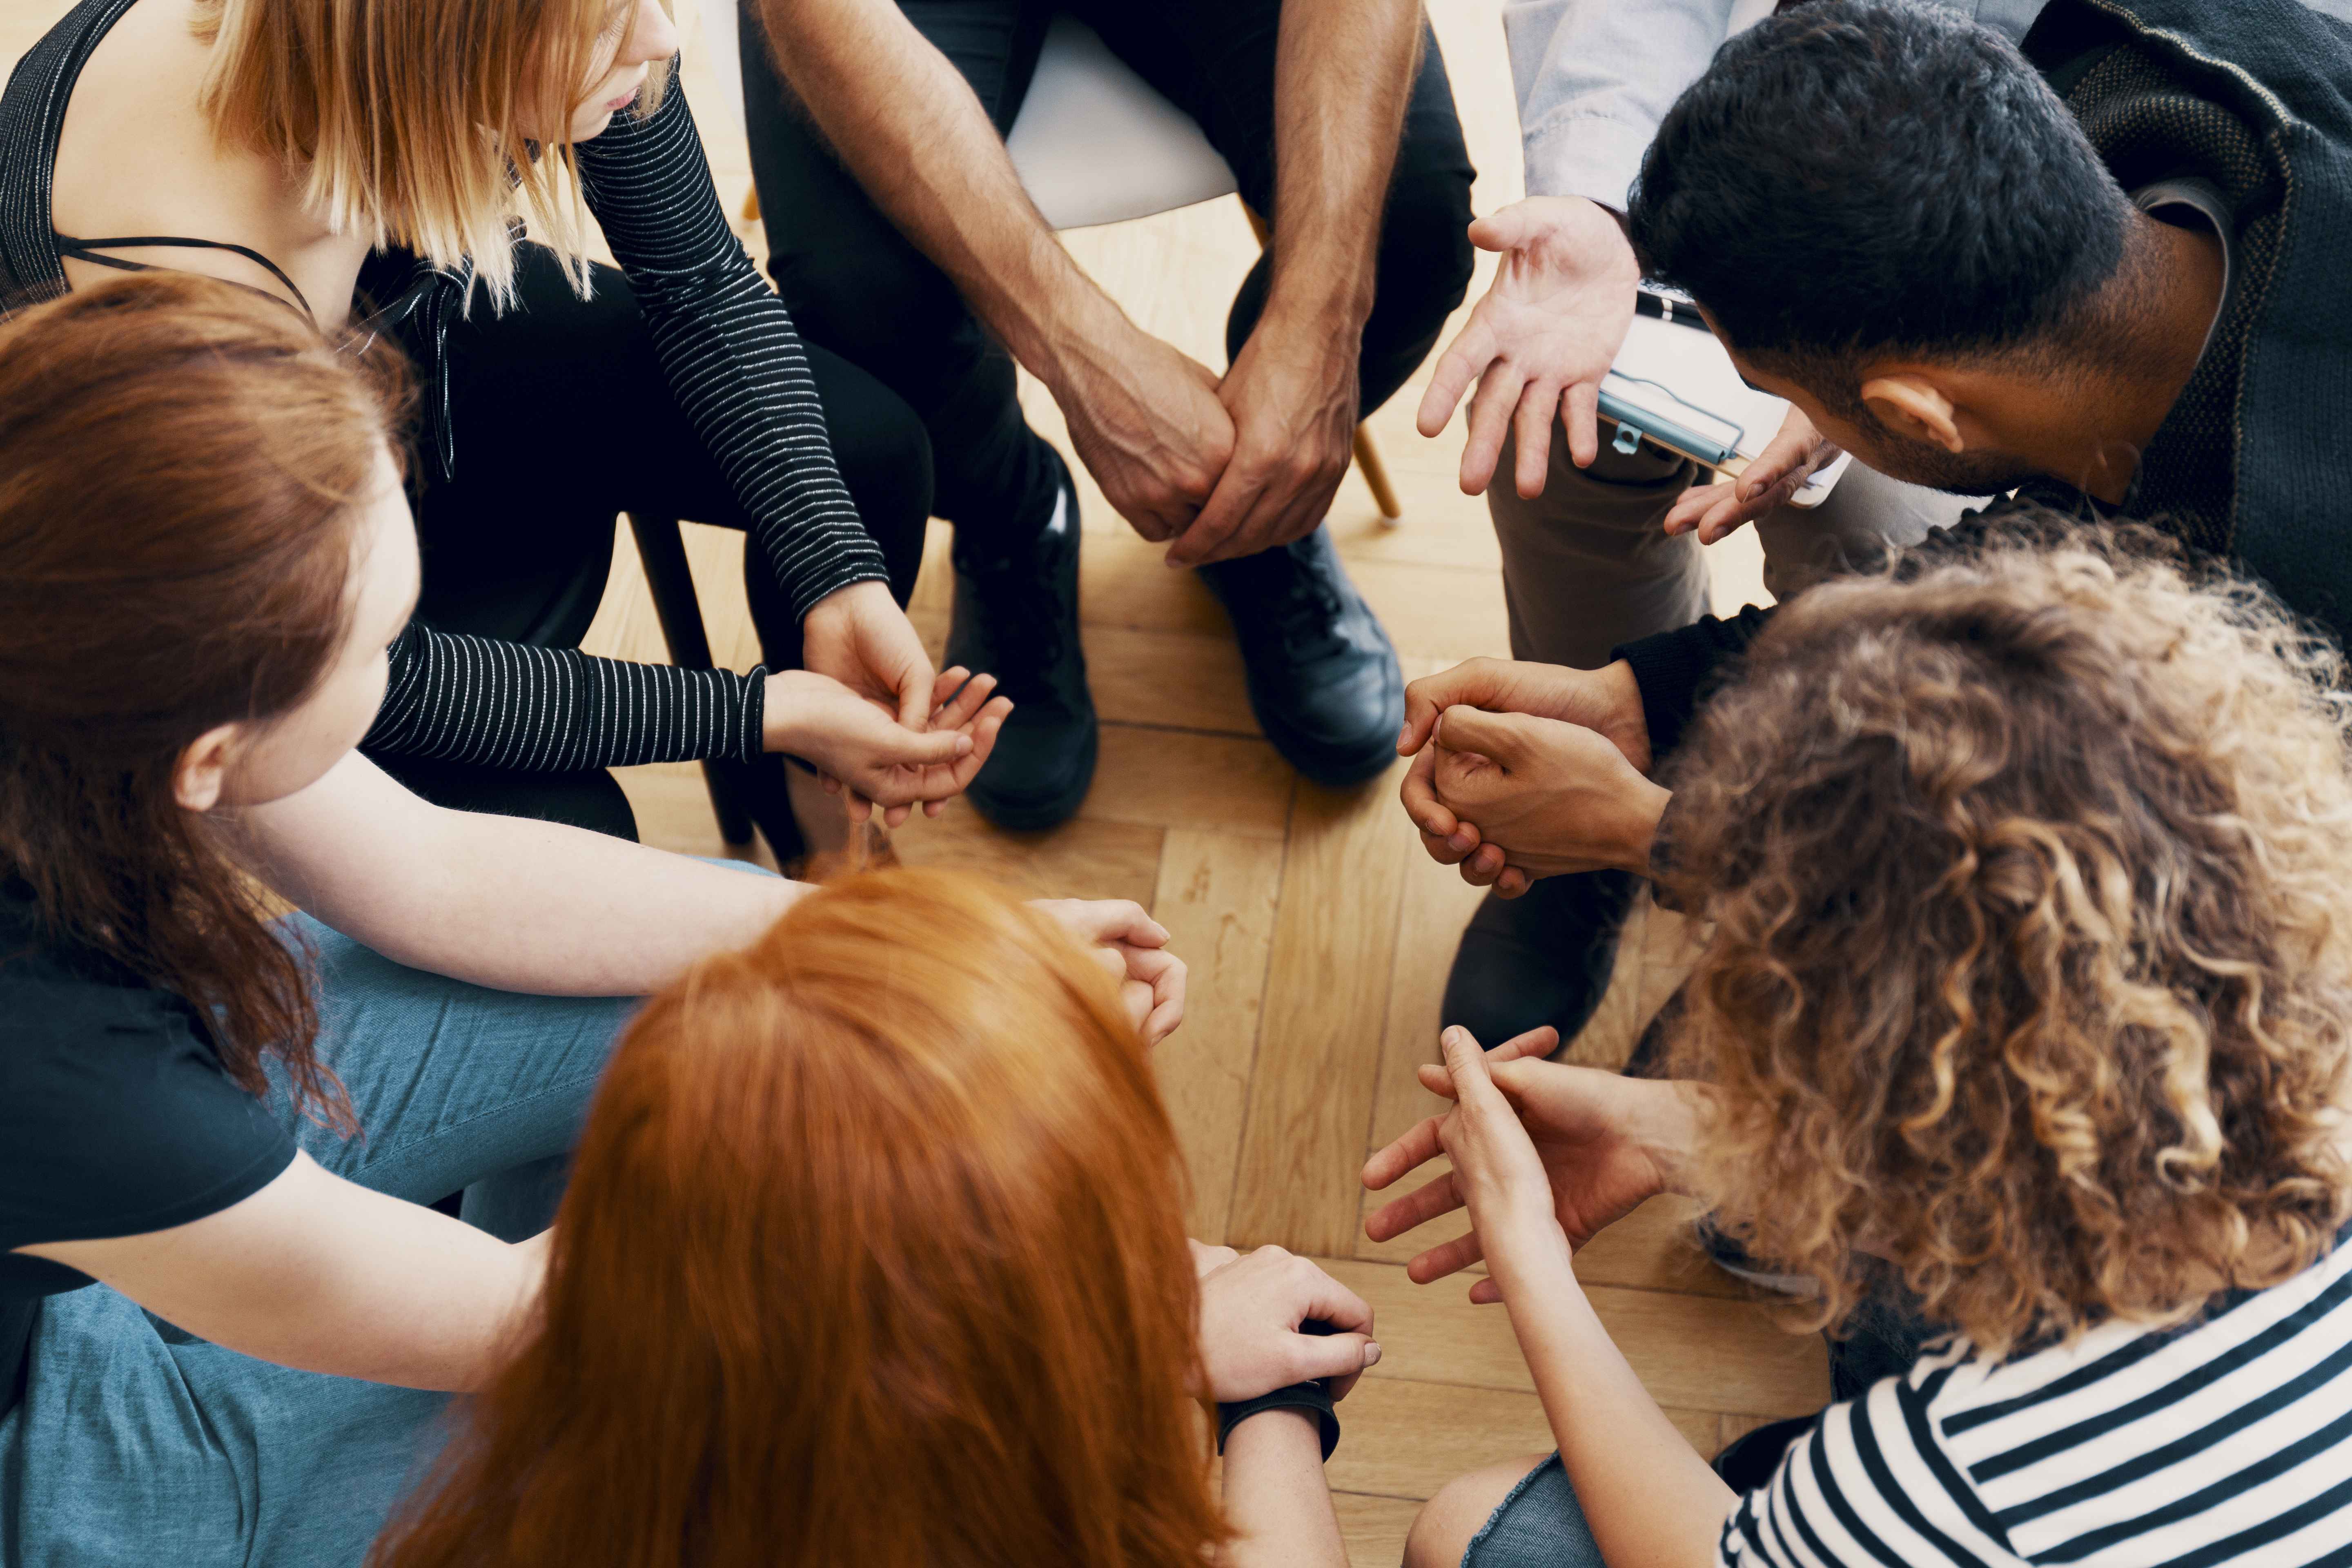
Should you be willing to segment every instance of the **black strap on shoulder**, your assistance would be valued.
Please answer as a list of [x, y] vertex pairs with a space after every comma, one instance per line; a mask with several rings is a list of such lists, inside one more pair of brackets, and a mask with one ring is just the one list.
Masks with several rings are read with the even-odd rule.
[[[99, 254], [99, 249], [155, 247], [220, 249], [236, 254], [264, 268], [293, 295], [302, 312], [315, 322], [317, 315], [289, 275], [266, 256], [243, 245], [177, 237], [123, 237], [79, 240], [60, 234], [53, 236], [58, 256], [127, 271], [166, 270], [152, 266]], [[288, 302], [258, 288], [223, 279], [284, 305]]]

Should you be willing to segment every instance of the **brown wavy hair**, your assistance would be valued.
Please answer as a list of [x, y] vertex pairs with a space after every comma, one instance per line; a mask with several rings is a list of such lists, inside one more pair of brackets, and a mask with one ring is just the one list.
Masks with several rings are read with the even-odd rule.
[[647, 1005], [620, 1043], [588, 1120], [553, 1238], [541, 1322], [446, 1451], [436, 1477], [377, 1544], [373, 1568], [739, 1568], [1084, 1563], [1098, 1568], [1198, 1568], [1223, 1531], [1208, 1493], [1208, 1442], [1194, 1399], [1196, 1284], [1181, 1222], [1179, 1152], [1141, 1046], [1108, 979], [1050, 919], [974, 880], [940, 871], [894, 870], [849, 879], [805, 898], [748, 951], [706, 959]]
[[1953, 1325], [1989, 1353], [2066, 1338], [2100, 1321], [2180, 1321], [2222, 1289], [2274, 1285], [2324, 1253], [2343, 1214], [2347, 1172], [2331, 1143], [2352, 1021], [2352, 795], [2340, 658], [2254, 585], [2183, 565], [2150, 536], [2050, 526], [1921, 553], [1884, 577], [1822, 585], [1776, 615], [1737, 684], [1712, 701], [1675, 763], [1669, 883], [1712, 930], [1688, 988], [1675, 1068], [1714, 1085], [1705, 1166], [1725, 1225], [1760, 1253], [1825, 1285], [1811, 1322], [1837, 1324], [1889, 1264], [1928, 1319]]
[[244, 1089], [264, 1092], [263, 1057], [280, 1057], [298, 1102], [336, 1127], [351, 1125], [342, 1090], [315, 1056], [316, 1014], [301, 961], [270, 931], [265, 897], [229, 860], [203, 820], [176, 803], [173, 777], [184, 748], [222, 722], [267, 720], [296, 706], [326, 673], [346, 633], [355, 520], [373, 491], [401, 384], [388, 361], [343, 357], [284, 306], [218, 280], [161, 270], [100, 285], [27, 310], [0, 326], [0, 873], [31, 884], [47, 926], [204, 1009], [224, 1068]]

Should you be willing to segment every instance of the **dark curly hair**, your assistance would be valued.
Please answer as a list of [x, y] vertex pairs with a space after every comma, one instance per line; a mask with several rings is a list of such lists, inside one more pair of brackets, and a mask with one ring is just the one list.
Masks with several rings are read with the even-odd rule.
[[1850, 406], [1853, 366], [1869, 353], [1906, 352], [1945, 358], [2065, 348], [2066, 363], [2099, 355], [2100, 291], [2125, 261], [2135, 215], [2130, 202], [2061, 99], [2003, 37], [1949, 9], [1881, 0], [1818, 0], [1736, 35], [1673, 107], [1646, 154], [1627, 217], [1632, 239], [1650, 274], [1690, 291], [1742, 353], [1790, 372], [1836, 406]]
[[1669, 883], [1709, 926], [1674, 1048], [1678, 1072], [1713, 1084], [1706, 1168], [1726, 1226], [1761, 1254], [1824, 1282], [1814, 1321], [1835, 1325], [1890, 1262], [1921, 1310], [1992, 1353], [2064, 1337], [2105, 1320], [2181, 1321], [2221, 1289], [2276, 1284], [2325, 1251], [2344, 1208], [2348, 1173], [2332, 1144], [2352, 1022], [2352, 793], [2340, 658], [2252, 584], [2181, 564], [2155, 536], [2090, 529], [2047, 540], [1997, 538], [1916, 556], [1885, 576], [1825, 584], [1777, 613], [1738, 682], [1712, 701], [1675, 762]]

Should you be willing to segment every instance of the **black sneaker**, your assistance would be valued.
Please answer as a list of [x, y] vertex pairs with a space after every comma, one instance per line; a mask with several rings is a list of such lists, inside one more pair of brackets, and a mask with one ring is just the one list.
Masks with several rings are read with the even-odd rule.
[[1327, 786], [1346, 787], [1379, 775], [1395, 757], [1395, 739], [1403, 721], [1403, 681], [1395, 651], [1383, 629], [1344, 573], [1326, 528], [1321, 527], [1289, 545], [1201, 568], [1202, 579], [1229, 613], [1245, 664], [1249, 699], [1261, 728], [1281, 754], [1302, 774]]
[[1015, 704], [997, 738], [993, 751], [966, 792], [982, 816], [1003, 827], [1024, 830], [1053, 826], [1075, 814], [1091, 784], [1098, 752], [1097, 719], [1087, 679], [1077, 615], [1079, 524], [1076, 499], [1066, 468], [1052, 521], [1034, 539], [1002, 559], [976, 560], [958, 542], [951, 555], [957, 579], [945, 662], [997, 676], [999, 691]]
[[1441, 1015], [1447, 1025], [1459, 1025], [1489, 1047], [1544, 1025], [1554, 1026], [1563, 1046], [1573, 1039], [1595, 1012], [1612, 976], [1619, 931], [1633, 900], [1634, 879], [1620, 870], [1541, 878], [1516, 900], [1487, 896], [1465, 930], [1445, 985]]

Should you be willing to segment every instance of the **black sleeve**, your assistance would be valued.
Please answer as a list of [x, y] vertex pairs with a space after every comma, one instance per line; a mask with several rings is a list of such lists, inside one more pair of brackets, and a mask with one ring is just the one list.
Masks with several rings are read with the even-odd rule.
[[765, 669], [758, 667], [749, 675], [612, 660], [583, 654], [440, 632], [413, 621], [390, 648], [391, 671], [385, 699], [362, 745], [383, 752], [526, 771], [565, 771], [710, 758], [754, 761], [763, 750]]
[[645, 121], [617, 115], [604, 132], [576, 148], [584, 192], [616, 260], [630, 281], [674, 393], [752, 521], [751, 532], [785, 585], [796, 617], [830, 594], [857, 582], [889, 580], [883, 554], [864, 528], [835, 464], [823, 409], [800, 338], [782, 300], [766, 286], [726, 221], [680, 83], [674, 71], [661, 108]]
[[1692, 718], [1726, 668], [1746, 651], [1767, 625], [1772, 611], [1749, 605], [1728, 621], [1709, 616], [1688, 626], [1613, 647], [1611, 659], [1623, 658], [1630, 664], [1640, 689], [1653, 759], [1653, 773], [1679, 744]]
[[268, 1184], [290, 1164], [298, 1150], [290, 1136], [257, 1099], [230, 1081], [193, 1030], [185, 1009], [161, 993], [61, 982], [5, 987], [6, 1023], [0, 1025], [0, 1252], [32, 1243], [116, 1237], [170, 1228], [227, 1208]]

